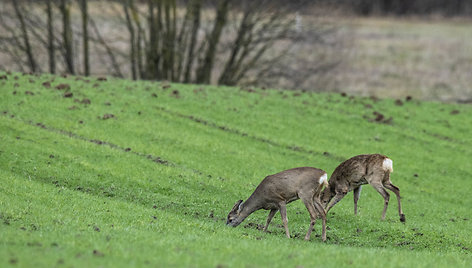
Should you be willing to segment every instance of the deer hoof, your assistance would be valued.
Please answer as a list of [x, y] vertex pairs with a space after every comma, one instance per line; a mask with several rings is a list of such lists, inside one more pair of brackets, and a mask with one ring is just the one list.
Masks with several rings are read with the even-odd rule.
[[406, 215], [402, 214], [400, 216], [400, 221], [404, 223], [406, 221], [405, 216]]

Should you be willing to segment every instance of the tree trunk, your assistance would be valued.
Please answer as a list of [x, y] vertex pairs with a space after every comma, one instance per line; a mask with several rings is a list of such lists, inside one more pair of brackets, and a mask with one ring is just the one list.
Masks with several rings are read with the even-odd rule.
[[55, 55], [54, 36], [53, 21], [52, 4], [52, 0], [47, 0], [47, 19], [48, 39], [48, 44], [49, 64], [49, 72], [53, 74], [54, 74], [56, 70]]
[[[184, 59], [185, 51], [186, 50], [189, 31], [188, 30], [188, 25], [191, 15], [192, 9], [191, 11], [191, 6], [193, 1], [188, 1], [186, 8], [186, 13], [183, 20], [181, 24], [180, 30], [176, 37], [176, 43], [174, 51], [175, 51], [175, 58], [174, 60], [176, 64], [175, 68], [174, 77], [173, 81], [177, 81], [181, 82], [183, 80], [182, 75], [182, 71]], [[174, 19], [176, 16], [174, 14]]]
[[63, 39], [65, 54], [65, 60], [68, 73], [75, 74], [74, 67], [73, 54], [72, 31], [70, 19], [70, 9], [69, 0], [61, 0], [60, 5], [60, 9], [62, 14], [63, 24]]
[[136, 61], [135, 36], [135, 32], [134, 27], [132, 23], [131, 17], [129, 13], [129, 6], [131, 5], [130, 0], [124, 0], [123, 2], [123, 6], [126, 18], [127, 25], [130, 35], [130, 67], [132, 75], [132, 79], [135, 80], [137, 79], [136, 66]]
[[251, 34], [252, 29], [254, 25], [251, 20], [253, 12], [253, 10], [249, 7], [245, 9], [238, 31], [236, 39], [235, 39], [230, 57], [225, 66], [224, 70], [221, 75], [218, 82], [219, 84], [230, 85], [235, 85], [234, 77], [238, 71], [236, 65], [238, 56], [242, 59], [248, 55], [244, 53], [241, 54], [240, 52], [246, 39], [246, 36]]
[[130, 3], [129, 7], [131, 12], [132, 18], [137, 28], [137, 33], [135, 49], [136, 58], [137, 72], [141, 78], [145, 77], [144, 70], [145, 69], [143, 65], [143, 50], [142, 46], [145, 41], [143, 37], [145, 34], [141, 24], [138, 12], [134, 4], [134, 0], [130, 0], [129, 5]]
[[94, 31], [98, 41], [105, 49], [106, 52], [110, 59], [111, 63], [111, 67], [112, 67], [114, 71], [114, 75], [118, 77], [123, 77], [123, 75], [121, 72], [120, 67], [116, 59], [112, 49], [110, 47], [103, 38], [99, 31], [99, 30], [94, 21], [91, 17], [89, 20], [91, 26]]
[[174, 42], [175, 40], [173, 32], [174, 32], [171, 15], [171, 2], [175, 0], [164, 0], [164, 25], [163, 29], [165, 38], [163, 38], [162, 43], [162, 54], [163, 58], [162, 73], [162, 78], [169, 80], [172, 80], [172, 76], [173, 62], [172, 64], [173, 52]]
[[213, 67], [214, 60], [216, 53], [216, 49], [219, 42], [222, 30], [226, 23], [230, 0], [220, 0], [218, 4], [217, 13], [214, 26], [212, 31], [207, 41], [208, 45], [203, 61], [197, 71], [196, 82], [209, 84], [211, 79], [211, 71]]
[[[160, 1], [152, 0], [148, 0], [149, 22], [149, 44], [147, 50], [147, 54], [146, 79], [160, 79], [160, 71], [159, 67], [160, 61], [160, 57], [159, 53], [160, 49], [159, 42], [161, 30], [161, 5]], [[156, 12], [156, 7], [157, 9], [157, 15]]]
[[195, 59], [194, 60], [194, 55], [195, 49], [197, 42], [197, 36], [200, 26], [200, 20], [201, 8], [202, 0], [194, 0], [194, 3], [190, 6], [188, 7], [192, 9], [192, 14], [193, 22], [191, 32], [190, 42], [188, 47], [187, 58], [186, 56], [187, 62], [184, 73], [184, 78], [183, 82], [185, 83], [189, 83], [191, 79], [191, 72], [193, 63]]
[[37, 70], [37, 65], [33, 55], [31, 46], [29, 40], [28, 34], [23, 14], [18, 4], [17, 0], [12, 0], [16, 15], [17, 16], [20, 23], [24, 45], [24, 48], [27, 55], [29, 67], [32, 72], [36, 72]]
[[88, 34], [88, 17], [87, 0], [80, 0], [80, 7], [82, 15], [82, 22], [83, 42], [83, 49], [84, 69], [84, 75], [89, 77], [90, 73], [89, 55]]

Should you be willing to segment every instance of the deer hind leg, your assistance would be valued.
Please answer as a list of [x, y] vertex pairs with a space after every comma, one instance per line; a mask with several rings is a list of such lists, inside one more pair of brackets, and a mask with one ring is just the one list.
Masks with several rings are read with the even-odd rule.
[[360, 195], [361, 191], [361, 187], [363, 186], [358, 186], [356, 189], [355, 187], [353, 191], [354, 203], [354, 214], [357, 215], [357, 205]]
[[389, 181], [384, 184], [384, 187], [393, 192], [394, 192], [397, 198], [398, 204], [398, 209], [401, 223], [406, 221], [405, 216], [402, 211], [400, 197], [400, 189], [394, 185]]
[[310, 215], [310, 225], [308, 229], [307, 233], [305, 237], [305, 240], [309, 240], [313, 229], [316, 222], [316, 217], [317, 217], [316, 213], [315, 208], [312, 202], [309, 198], [303, 198], [302, 200], [304, 203]]
[[382, 184], [378, 183], [373, 183], [375, 184], [370, 184], [373, 186], [375, 190], [381, 194], [384, 199], [384, 207], [382, 215], [382, 220], [386, 219], [385, 218], [386, 213], [389, 201], [389, 197], [390, 197], [389, 193], [387, 192]]
[[265, 232], [266, 232], [271, 221], [274, 216], [278, 210], [279, 209], [272, 209], [269, 213], [266, 224], [263, 230]]
[[315, 198], [314, 201], [314, 206], [320, 216], [321, 214], [322, 222], [322, 240], [323, 242], [326, 241], [326, 213], [320, 201], [318, 201], [320, 200]]
[[288, 221], [287, 217], [286, 206], [285, 202], [281, 202], [280, 204], [279, 202], [279, 207], [282, 220], [286, 234], [287, 237], [290, 238], [290, 235], [288, 227]]
[[[308, 193], [299, 193], [300, 199], [302, 200], [306, 207], [310, 215], [310, 224], [309, 228], [305, 237], [305, 240], [309, 240], [315, 224], [316, 223], [317, 215], [317, 210], [318, 210], [315, 205], [315, 193], [311, 191]], [[324, 209], [322, 209], [323, 213], [324, 214], [322, 214], [318, 212], [321, 216], [325, 218], [325, 216]], [[317, 198], [316, 201], [320, 206], [322, 208], [321, 204], [320, 203], [319, 198]]]

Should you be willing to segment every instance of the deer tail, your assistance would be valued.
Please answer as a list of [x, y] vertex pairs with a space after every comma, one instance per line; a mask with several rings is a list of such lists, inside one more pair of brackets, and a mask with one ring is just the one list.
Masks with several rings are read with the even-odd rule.
[[383, 171], [388, 171], [393, 172], [393, 161], [391, 159], [387, 158], [383, 161], [382, 168], [385, 170]]
[[320, 185], [325, 185], [323, 186], [328, 187], [328, 178], [326, 173], [325, 173], [320, 177], [319, 182]]

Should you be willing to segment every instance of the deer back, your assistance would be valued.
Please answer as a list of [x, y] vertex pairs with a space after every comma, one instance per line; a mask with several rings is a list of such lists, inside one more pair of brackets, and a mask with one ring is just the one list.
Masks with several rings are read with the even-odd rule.
[[278, 203], [285, 200], [285, 201], [290, 202], [298, 199], [298, 193], [301, 191], [306, 191], [313, 190], [319, 192], [321, 191], [320, 187], [327, 179], [326, 172], [320, 169], [309, 167], [301, 167], [297, 168], [286, 170], [279, 173], [267, 176], [258, 186], [251, 197], [260, 199], [261, 203]]
[[388, 157], [378, 154], [371, 154], [367, 155], [360, 155], [350, 158], [339, 165], [334, 171], [329, 182], [330, 184], [330, 189], [333, 187], [342, 187], [349, 191], [358, 186], [363, 184], [367, 184], [368, 182], [366, 178], [374, 174], [384, 174], [386, 170], [390, 168], [393, 172], [392, 162]]

